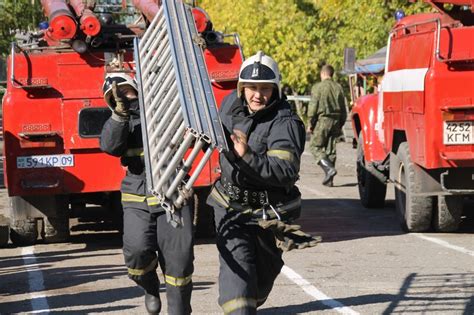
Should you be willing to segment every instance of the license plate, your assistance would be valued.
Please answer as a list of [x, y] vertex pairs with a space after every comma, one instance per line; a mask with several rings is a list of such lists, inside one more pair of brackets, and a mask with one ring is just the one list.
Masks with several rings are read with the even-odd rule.
[[70, 167], [74, 166], [74, 155], [37, 155], [33, 156], [25, 156], [17, 157], [17, 169], [38, 168], [64, 167]]
[[446, 122], [445, 120], [444, 125], [444, 145], [469, 144], [474, 144], [474, 136], [473, 121], [452, 121]]

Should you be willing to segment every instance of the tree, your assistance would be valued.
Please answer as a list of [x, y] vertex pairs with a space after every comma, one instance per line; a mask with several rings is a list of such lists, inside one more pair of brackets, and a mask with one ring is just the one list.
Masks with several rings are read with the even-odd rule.
[[387, 36], [391, 28], [395, 24], [394, 14], [397, 9], [402, 9], [407, 15], [426, 10], [430, 7], [420, 2], [412, 4], [409, 4], [404, 0], [381, 1], [377, 0], [359, 0], [355, 1], [345, 0], [313, 0], [313, 3], [320, 13], [320, 18], [319, 23], [323, 25], [329, 25], [327, 33], [320, 47], [326, 63], [332, 64], [337, 69], [341, 69], [343, 65], [343, 52], [345, 47], [352, 47], [356, 49], [358, 58], [364, 58], [387, 44]]
[[245, 54], [249, 55], [261, 50], [273, 57], [279, 64], [283, 77], [283, 83], [288, 84], [301, 93], [319, 79], [319, 68], [326, 63], [331, 64], [340, 71], [343, 64], [343, 52], [345, 47], [355, 47], [359, 58], [369, 55], [385, 45], [390, 28], [394, 22], [393, 13], [398, 9], [403, 9], [409, 14], [423, 10], [427, 7], [420, 3], [409, 4], [404, 0], [253, 0], [201, 0], [198, 4], [208, 12], [217, 30], [239, 33], [244, 47]]
[[314, 8], [312, 4], [306, 1], [270, 0], [256, 0], [222, 1], [203, 0], [198, 3], [209, 13], [216, 29], [228, 33], [239, 33], [242, 41], [245, 55], [251, 55], [261, 50], [275, 59], [279, 64], [283, 77], [283, 83], [288, 84], [301, 92], [314, 80], [318, 67], [318, 62], [321, 58], [317, 45], [323, 34], [319, 29], [314, 27], [318, 20], [318, 13]]
[[0, 2], [0, 56], [4, 56], [8, 54], [10, 45], [14, 38], [14, 34], [15, 30], [21, 30], [34, 29], [39, 21], [44, 20], [41, 7], [39, 0], [5, 0]]

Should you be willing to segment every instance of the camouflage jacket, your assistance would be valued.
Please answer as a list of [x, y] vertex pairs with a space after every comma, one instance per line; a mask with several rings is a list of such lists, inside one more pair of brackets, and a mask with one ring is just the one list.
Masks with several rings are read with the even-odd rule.
[[314, 85], [311, 92], [311, 100], [309, 105], [308, 116], [310, 120], [311, 127], [314, 128], [320, 116], [332, 118], [338, 120], [341, 128], [347, 117], [347, 112], [345, 104], [345, 99], [342, 87], [331, 79], [326, 79], [321, 82]]

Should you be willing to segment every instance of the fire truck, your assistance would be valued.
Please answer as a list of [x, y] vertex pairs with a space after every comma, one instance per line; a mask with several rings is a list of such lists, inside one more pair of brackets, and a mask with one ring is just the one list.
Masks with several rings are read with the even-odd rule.
[[[10, 200], [10, 239], [15, 245], [35, 244], [40, 233], [45, 242], [64, 242], [69, 236], [69, 216], [71, 209], [82, 208], [87, 204], [94, 204], [113, 209], [120, 209], [120, 183], [125, 173], [118, 159], [101, 152], [99, 148], [99, 138], [102, 126], [112, 113], [103, 100], [102, 84], [106, 73], [112, 71], [107, 65], [113, 60], [122, 72], [136, 73], [133, 55], [133, 39], [142, 35], [158, 11], [161, 0], [133, 0], [133, 5], [120, 0], [108, 5], [97, 1], [69, 0], [41, 0], [42, 6], [48, 22], [41, 23], [38, 30], [17, 35], [7, 62], [7, 89], [3, 101], [4, 166], [5, 181]], [[193, 4], [193, 14], [196, 28], [202, 41], [203, 53], [215, 100], [218, 106], [224, 96], [236, 87], [239, 69], [243, 59], [242, 52], [237, 34], [226, 35], [214, 30], [207, 13]], [[197, 228], [205, 231], [212, 228], [212, 211], [204, 204], [210, 187], [220, 175], [217, 152], [214, 152], [193, 185], [194, 193], [192, 199], [195, 206]], [[129, 24], [114, 22], [114, 16], [127, 10], [137, 12], [139, 17]]]
[[[374, 93], [358, 97], [352, 110], [352, 123], [354, 132], [357, 137], [357, 177], [361, 202], [366, 207], [375, 208], [384, 206], [387, 182], [393, 183], [395, 188], [395, 206], [402, 228], [410, 233], [431, 230], [445, 232], [457, 230], [461, 221], [464, 199], [474, 195], [474, 3], [470, 0], [424, 0], [435, 9], [434, 13], [423, 13], [404, 17], [398, 20], [390, 32], [382, 68], [376, 68], [379, 61], [369, 62], [362, 66], [371, 70], [380, 84]], [[357, 87], [356, 80], [352, 80], [352, 86]]]

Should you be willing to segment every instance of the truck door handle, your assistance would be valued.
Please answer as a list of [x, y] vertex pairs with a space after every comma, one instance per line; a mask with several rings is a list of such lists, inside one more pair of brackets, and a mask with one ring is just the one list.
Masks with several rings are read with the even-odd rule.
[[39, 140], [49, 138], [51, 138], [59, 135], [59, 132], [57, 131], [52, 131], [48, 132], [24, 132], [18, 133], [19, 137], [20, 137], [27, 140]]

